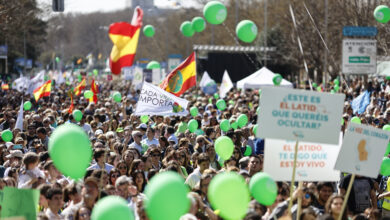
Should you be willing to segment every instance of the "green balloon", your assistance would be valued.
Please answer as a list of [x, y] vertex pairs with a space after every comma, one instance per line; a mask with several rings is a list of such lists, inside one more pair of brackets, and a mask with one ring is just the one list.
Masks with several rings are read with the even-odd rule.
[[335, 78], [337, 79], [333, 79], [335, 80], [333, 81], [335, 85], [339, 85], [339, 83], [340, 83], [338, 78]]
[[58, 57], [56, 57], [55, 60], [57, 63], [60, 62], [60, 58]]
[[198, 127], [198, 123], [197, 120], [193, 119], [191, 119], [188, 124], [188, 128], [192, 133], [195, 132]]
[[72, 113], [74, 119], [78, 122], [82, 119], [83, 115], [81, 111], [79, 110], [74, 110]]
[[149, 119], [149, 116], [147, 115], [142, 115], [140, 118], [141, 122], [143, 123], [147, 123]]
[[256, 124], [253, 128], [254, 137], [255, 136], [257, 136], [258, 125]]
[[378, 22], [383, 23], [387, 23], [390, 19], [390, 10], [388, 6], [384, 5], [378, 5], [374, 11], [374, 17]]
[[219, 94], [217, 93], [215, 93], [214, 96], [215, 99], [219, 99]]
[[178, 127], [177, 133], [184, 133], [187, 129], [188, 128], [187, 123], [183, 122], [180, 122], [179, 126]]
[[273, 80], [274, 85], [279, 86], [281, 83], [283, 78], [282, 77], [280, 74], [275, 74], [275, 75], [272, 80]]
[[215, 144], [214, 143], [216, 153], [224, 160], [225, 160], [229, 159], [232, 155], [234, 150], [234, 144], [232, 140], [228, 137], [226, 136], [222, 136], [216, 139]]
[[235, 131], [238, 127], [238, 123], [237, 122], [233, 122], [232, 124], [231, 122], [231, 129], [232, 127]]
[[150, 61], [147, 65], [147, 67], [145, 68], [150, 69], [160, 69], [160, 63], [156, 61]]
[[186, 21], [181, 24], [180, 29], [181, 33], [186, 37], [192, 37], [194, 34], [194, 30], [192, 29], [192, 25], [190, 21]]
[[229, 105], [234, 105], [235, 104], [233, 100], [230, 100], [228, 101]]
[[244, 154], [244, 156], [250, 156], [252, 153], [252, 148], [248, 145], [247, 144]]
[[381, 164], [380, 169], [380, 174], [383, 176], [389, 176], [390, 174], [390, 158], [386, 157], [384, 157]]
[[313, 82], [312, 85], [314, 88], [318, 88], [316, 87], [318, 86], [317, 83]]
[[190, 114], [194, 117], [198, 115], [198, 108], [194, 106], [190, 108]]
[[333, 88], [330, 92], [331, 94], [335, 94], [335, 90]]
[[13, 138], [13, 134], [11, 130], [8, 129], [1, 132], [1, 137], [4, 142], [10, 142]]
[[258, 91], [259, 97], [261, 95], [262, 91], [260, 88]]
[[208, 195], [209, 200], [213, 208], [220, 211], [220, 216], [225, 219], [243, 219], [247, 211], [250, 201], [250, 197], [248, 187], [243, 177], [235, 172], [224, 172], [220, 173], [213, 178], [209, 184]]
[[385, 154], [384, 155], [386, 158], [390, 153], [390, 143], [388, 143]]
[[355, 116], [351, 118], [351, 121], [352, 123], [361, 124], [361, 121], [359, 117]]
[[221, 130], [227, 132], [230, 128], [230, 124], [229, 120], [225, 119], [224, 119], [220, 122], [220, 126]]
[[256, 201], [265, 206], [269, 206], [273, 204], [275, 201], [278, 193], [277, 190], [278, 189], [276, 184], [274, 180], [267, 174], [263, 172], [262, 172], [255, 174], [251, 179], [249, 184], [249, 188], [252, 196], [256, 199]]
[[146, 37], [153, 37], [155, 33], [155, 28], [151, 25], [145, 25], [144, 29], [143, 27], [143, 32]]
[[127, 201], [121, 197], [117, 196], [108, 196], [99, 200], [94, 207], [91, 214], [91, 219], [96, 220], [108, 220], [112, 219], [119, 220], [135, 220], [134, 215], [132, 209], [128, 207]]
[[322, 90], [322, 88], [320, 87], [318, 87], [316, 88], [318, 92], [321, 92]]
[[345, 122], [343, 118], [341, 118], [341, 125], [344, 125]]
[[201, 32], [205, 29], [206, 25], [206, 24], [205, 20], [201, 17], [194, 17], [192, 20], [191, 25], [192, 23], [192, 29], [196, 32]]
[[226, 7], [220, 2], [218, 1], [210, 1], [205, 5], [203, 10], [203, 14], [207, 21], [208, 22], [215, 25], [223, 23], [227, 16], [227, 11]]
[[390, 131], [390, 124], [385, 124], [387, 125], [384, 125], [382, 129], [388, 131]]
[[334, 88], [335, 93], [336, 92], [340, 89], [339, 85], [335, 85]]
[[226, 109], [226, 104], [225, 100], [221, 99], [219, 99], [216, 103], [217, 108], [222, 111]]
[[386, 76], [385, 80], [386, 78], [386, 80], [390, 80], [390, 76]]
[[256, 25], [253, 21], [248, 20], [244, 20], [240, 22], [239, 22], [236, 27], [236, 34], [239, 39], [244, 42], [249, 43], [253, 42], [256, 38], [257, 37], [258, 29]]
[[93, 69], [93, 73], [95, 76], [98, 75], [99, 71], [97, 69]]
[[201, 129], [197, 129], [194, 133], [197, 135], [203, 135], [204, 133], [205, 132]]
[[256, 110], [256, 112], [258, 115], [260, 111], [260, 107], [259, 106]]
[[54, 164], [59, 171], [66, 176], [70, 177], [75, 180], [83, 178], [90, 164], [92, 157], [92, 153], [91, 144], [88, 136], [82, 128], [77, 125], [70, 123], [66, 123], [56, 128], [52, 134], [49, 140], [49, 154]]
[[93, 97], [93, 92], [89, 90], [86, 90], [84, 93], [84, 97], [87, 99], [89, 99]]
[[115, 92], [113, 95], [113, 97], [114, 101], [118, 103], [121, 102], [122, 97], [120, 92]]
[[239, 127], [241, 128], [245, 126], [248, 122], [248, 118], [246, 114], [241, 114], [238, 118], [237, 120], [238, 124]]
[[145, 194], [148, 199], [145, 202], [145, 208], [149, 219], [168, 220], [179, 219], [183, 215], [189, 211], [191, 203], [187, 195], [189, 191], [188, 187], [184, 183], [183, 178], [177, 173], [171, 171], [167, 171], [158, 174], [153, 177], [148, 184], [145, 190]]
[[24, 102], [23, 106], [24, 110], [28, 111], [29, 110], [31, 109], [32, 105], [33, 104], [29, 101], [25, 101], [27, 102]]

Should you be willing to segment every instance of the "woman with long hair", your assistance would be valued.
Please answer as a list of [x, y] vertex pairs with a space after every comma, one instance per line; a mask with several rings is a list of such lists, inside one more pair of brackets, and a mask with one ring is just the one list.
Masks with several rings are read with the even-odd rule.
[[[326, 204], [325, 205], [325, 213], [327, 213], [331, 215], [334, 219], [338, 219], [341, 214], [342, 205], [344, 201], [344, 197], [345, 196], [333, 194], [335, 195], [330, 196]], [[343, 214], [342, 212], [342, 220], [347, 220], [348, 218], [347, 214], [347, 210], [346, 210], [345, 209]], [[347, 206], [346, 208], [347, 209]]]
[[138, 192], [141, 193], [143, 192], [147, 183], [144, 172], [140, 170], [135, 170], [131, 175], [132, 178], [134, 183], [137, 188]]
[[109, 173], [109, 182], [110, 184], [115, 186], [116, 179], [121, 176], [121, 174], [119, 170], [115, 168], [113, 168]]
[[120, 176], [125, 175], [127, 175], [128, 171], [128, 167], [125, 161], [124, 160], [120, 160], [115, 167], [115, 169], [119, 171], [120, 175]]
[[129, 170], [129, 176], [132, 176], [133, 173], [138, 170], [140, 171], [144, 171], [144, 164], [142, 160], [140, 159], [135, 159], [132, 163]]

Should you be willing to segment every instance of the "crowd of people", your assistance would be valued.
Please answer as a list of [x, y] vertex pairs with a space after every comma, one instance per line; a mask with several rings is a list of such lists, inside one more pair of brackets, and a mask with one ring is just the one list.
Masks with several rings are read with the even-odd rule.
[[[82, 111], [83, 117], [78, 123], [68, 111], [71, 104], [69, 93], [72, 85], [65, 84], [52, 86], [50, 97], [43, 97], [37, 103], [31, 95], [13, 89], [1, 91], [0, 102], [0, 130], [10, 129], [13, 133], [13, 139], [9, 142], [0, 142], [0, 190], [6, 187], [38, 189], [40, 193], [38, 219], [65, 219], [84, 220], [89, 219], [94, 206], [98, 200], [108, 195], [116, 195], [125, 199], [134, 212], [136, 219], [144, 220], [148, 219], [144, 204], [146, 197], [144, 193], [145, 188], [154, 175], [166, 171], [173, 171], [181, 175], [190, 189], [191, 209], [180, 219], [222, 219], [210, 204], [207, 194], [210, 181], [220, 172], [236, 172], [243, 176], [248, 183], [253, 175], [263, 171], [264, 147], [264, 140], [254, 137], [253, 126], [257, 124], [257, 111], [260, 99], [258, 90], [243, 90], [232, 89], [225, 98], [228, 107], [221, 112], [216, 106], [217, 99], [212, 95], [205, 94], [197, 87], [188, 90], [182, 97], [190, 101], [189, 107], [196, 106], [200, 112], [195, 116], [174, 117], [150, 116], [145, 124], [134, 113], [140, 91], [134, 89], [130, 81], [98, 81], [100, 90], [97, 103], [90, 102], [82, 96], [73, 96], [74, 108]], [[390, 217], [390, 193], [387, 177], [379, 176], [375, 179], [359, 176], [355, 179], [345, 212], [341, 214], [341, 208], [351, 175], [342, 173], [339, 182], [305, 182], [302, 187], [295, 187], [291, 198], [294, 204], [291, 210], [293, 219], [337, 219], [340, 215], [343, 219], [384, 219]], [[342, 128], [343, 132], [352, 116], [358, 115], [362, 123], [381, 128], [390, 122], [390, 80], [373, 78], [367, 81], [356, 79], [341, 84], [339, 92], [346, 93], [343, 118], [345, 122]], [[58, 171], [48, 153], [48, 145], [51, 133], [59, 126], [66, 123], [73, 123], [81, 126], [90, 138], [93, 151], [93, 159], [83, 180], [76, 182], [68, 178]], [[261, 205], [254, 198], [250, 203], [245, 219], [250, 220], [287, 218], [290, 195], [290, 182], [277, 182], [278, 194], [274, 204], [270, 206]], [[215, 151], [213, 142], [222, 135], [226, 135], [233, 140], [235, 147], [232, 157], [222, 162]], [[371, 93], [371, 102], [363, 114], [357, 115], [352, 109], [351, 101], [365, 90]], [[246, 114], [250, 122], [245, 127], [222, 132], [219, 123], [222, 119], [236, 119], [241, 114]], [[15, 127], [21, 101], [30, 100], [33, 104], [32, 110], [24, 112], [23, 130]], [[193, 133], [179, 128], [193, 118], [197, 121], [202, 132]], [[119, 91], [123, 97], [120, 103], [114, 102], [110, 96], [113, 91]], [[297, 216], [297, 198], [302, 198], [302, 212]], [[248, 145], [253, 149], [251, 155], [243, 155]], [[328, 92], [333, 88], [331, 83], [323, 89]]]

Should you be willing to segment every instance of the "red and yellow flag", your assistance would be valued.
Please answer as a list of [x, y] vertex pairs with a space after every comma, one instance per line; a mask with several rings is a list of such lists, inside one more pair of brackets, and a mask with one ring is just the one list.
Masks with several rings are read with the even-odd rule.
[[164, 90], [173, 94], [176, 96], [180, 96], [182, 94], [187, 90], [192, 87], [196, 85], [196, 55], [194, 51], [188, 58], [177, 67], [164, 79], [160, 85], [160, 88], [164, 89]]
[[71, 114], [72, 114], [74, 107], [73, 99], [73, 95], [71, 90], [69, 90], [68, 95], [70, 96], [71, 100], [71, 104], [69, 108], [68, 109], [68, 113]]
[[136, 51], [142, 23], [143, 13], [142, 9], [139, 7], [137, 7], [134, 12], [133, 17], [131, 24], [124, 22], [120, 22], [111, 24], [109, 30], [109, 37], [114, 44], [111, 52], [109, 60], [111, 72], [115, 74], [120, 74], [122, 67], [128, 66], [132, 66]]
[[85, 89], [86, 85], [86, 80], [84, 77], [83, 80], [74, 88], [74, 92], [76, 96], [80, 95], [82, 90]]
[[97, 95], [99, 92], [98, 86], [95, 83], [94, 79], [93, 78], [91, 85], [91, 90], [93, 93], [93, 97], [89, 99], [89, 102], [92, 102], [97, 103]]
[[9, 85], [5, 83], [6, 84], [2, 84], [1, 86], [2, 90], [9, 90]]
[[34, 90], [33, 93], [35, 99], [37, 102], [40, 98], [50, 96], [51, 88], [51, 80], [46, 81], [42, 86], [41, 86]]

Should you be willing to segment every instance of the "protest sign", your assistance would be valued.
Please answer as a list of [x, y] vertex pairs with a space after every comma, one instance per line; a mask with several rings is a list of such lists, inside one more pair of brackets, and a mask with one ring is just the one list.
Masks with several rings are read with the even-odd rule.
[[20, 189], [8, 187], [3, 188], [3, 202], [1, 202], [2, 207], [1, 212], [1, 218], [10, 217], [20, 216], [24, 216], [28, 220], [34, 220], [36, 219], [38, 203], [40, 194], [38, 190], [24, 189]]
[[158, 87], [144, 81], [143, 84], [138, 102], [136, 108], [135, 115], [156, 115], [169, 116], [173, 115], [184, 116], [188, 114], [187, 108], [188, 102], [187, 100], [177, 97], [174, 95], [165, 91]]
[[134, 76], [133, 73], [134, 75], [134, 71], [135, 67], [133, 66], [129, 67], [124, 67], [122, 68], [123, 74], [124, 79], [127, 80], [133, 80]]
[[390, 133], [389, 131], [383, 130], [368, 126], [354, 123], [350, 122], [344, 137], [343, 143], [341, 148], [335, 165], [335, 169], [344, 172], [365, 176], [375, 178], [378, 176], [380, 166], [388, 144], [389, 143]]
[[340, 128], [340, 122], [342, 115], [345, 94], [333, 94], [291, 89], [270, 87], [264, 87], [262, 91], [260, 102], [260, 112], [259, 110], [257, 137], [311, 142], [333, 144], [338, 144]]
[[156, 85], [158, 85], [161, 81], [162, 77], [161, 73], [161, 69], [157, 68], [159, 69], [152, 69], [152, 83]]
[[[303, 142], [299, 142], [296, 169], [296, 181], [335, 181], [339, 180], [339, 172], [333, 169], [340, 149], [342, 136], [340, 134], [340, 145], [334, 145]], [[264, 172], [268, 173], [275, 181], [290, 181], [293, 172], [294, 152], [295, 141], [290, 141], [271, 139], [265, 139], [264, 166]]]
[[137, 85], [142, 83], [143, 79], [143, 69], [137, 66], [134, 69], [133, 75], [133, 79], [132, 84], [136, 86]]

